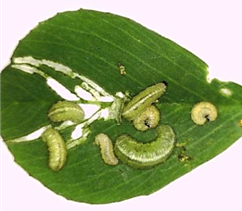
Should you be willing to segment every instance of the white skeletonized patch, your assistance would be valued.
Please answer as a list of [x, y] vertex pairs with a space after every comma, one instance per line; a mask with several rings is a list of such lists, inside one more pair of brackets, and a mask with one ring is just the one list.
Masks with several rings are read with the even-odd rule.
[[22, 71], [30, 74], [37, 73], [37, 69], [31, 66], [27, 65], [12, 65], [13, 68], [18, 69]]
[[99, 99], [101, 96], [101, 94], [95, 89], [91, 87], [88, 83], [84, 82], [83, 81], [81, 85], [82, 87], [82, 88], [89, 92], [93, 97], [95, 99]]
[[94, 99], [92, 95], [87, 91], [80, 86], [78, 85], [76, 85], [75, 88], [75, 93], [81, 98], [85, 100], [89, 100], [89, 101]]
[[79, 78], [80, 79], [88, 84], [100, 93], [101, 95], [106, 96], [112, 96], [108, 93], [102, 88], [94, 82], [86, 77], [84, 76], [82, 76], [76, 73], [73, 73], [75, 78]]
[[43, 72], [32, 66], [24, 64], [20, 64], [22, 65], [11, 65], [11, 67], [16, 69], [20, 70], [29, 74], [34, 74], [34, 73], [38, 74], [46, 79], [48, 76], [47, 74]]
[[76, 101], [80, 100], [76, 95], [72, 93], [60, 83], [54, 79], [50, 77], [48, 77], [47, 80], [47, 84], [60, 96], [64, 99], [67, 100], [72, 101]]
[[87, 104], [79, 103], [78, 105], [83, 109], [85, 114], [86, 114], [85, 117], [85, 119], [88, 119], [96, 113], [100, 108], [100, 107], [99, 105], [91, 104]]
[[42, 59], [44, 60], [38, 60], [32, 57], [19, 57], [13, 59], [13, 62], [17, 64], [29, 64], [38, 67], [42, 65], [45, 65], [53, 69], [58, 72], [60, 72], [72, 78], [78, 78], [85, 82], [90, 86], [93, 88], [102, 95], [105, 96], [112, 96], [108, 93], [102, 88], [97, 84], [91, 80], [86, 77], [81, 75], [77, 73], [72, 71], [72, 69], [62, 64], [48, 60]]
[[221, 90], [220, 88], [220, 92], [224, 95], [228, 97], [232, 95], [232, 91], [230, 89], [226, 88], [222, 88]]
[[84, 143], [87, 139], [89, 135], [91, 132], [91, 131], [88, 127], [84, 128], [83, 129], [83, 125], [77, 125], [75, 129], [72, 133], [71, 135], [71, 139], [67, 140], [66, 145], [66, 146], [68, 150], [74, 147]]
[[44, 60], [38, 60], [30, 56], [26, 57], [22, 57], [14, 58], [13, 61], [14, 63], [19, 64], [30, 64], [34, 66], [38, 67], [42, 65], [45, 65], [49, 67], [54, 69], [56, 71], [61, 72], [67, 75], [71, 75], [72, 74], [72, 70], [70, 68], [63, 65], [62, 64], [47, 60], [43, 59]]
[[117, 92], [115, 95], [116, 97], [117, 95], [117, 97], [122, 99], [128, 97], [126, 95], [121, 92]]
[[81, 137], [82, 137], [83, 133], [83, 130], [82, 125], [77, 125], [71, 135], [72, 140], [73, 139], [77, 139]]
[[114, 101], [114, 97], [110, 96], [102, 96], [104, 97], [100, 97], [99, 101], [102, 102], [113, 102]]
[[110, 116], [110, 112], [109, 108], [105, 108], [107, 109], [102, 109], [100, 114], [100, 118], [103, 118], [105, 120], [111, 119]]
[[60, 125], [54, 128], [60, 131], [61, 130], [63, 130], [71, 126], [75, 125], [75, 123], [69, 120], [65, 121]]
[[51, 77], [49, 76], [45, 73], [41, 71], [36, 68], [25, 64], [20, 64], [22, 65], [12, 65], [13, 68], [17, 69], [30, 74], [34, 74], [34, 73], [38, 74], [47, 80], [46, 81], [46, 82], [52, 90], [54, 90], [57, 94], [63, 98], [63, 99], [73, 101], [77, 101], [81, 99], [76, 96], [76, 95], [72, 93], [60, 83]]
[[23, 142], [32, 141], [37, 139], [41, 137], [42, 133], [47, 130], [47, 129], [51, 127], [52, 126], [48, 125], [43, 127], [42, 127], [39, 129], [25, 136], [20, 137], [15, 139], [9, 140], [6, 141], [9, 143], [11, 143], [9, 142], [14, 143]]

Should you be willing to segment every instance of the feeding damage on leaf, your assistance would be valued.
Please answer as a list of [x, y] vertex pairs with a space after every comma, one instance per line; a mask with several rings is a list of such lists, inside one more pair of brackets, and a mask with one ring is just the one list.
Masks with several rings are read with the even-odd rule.
[[[169, 40], [124, 17], [94, 11], [80, 10], [79, 11], [62, 13], [42, 23], [20, 42], [11, 60], [11, 64], [1, 73], [1, 119], [1, 134], [20, 165], [31, 175], [55, 192], [71, 200], [90, 203], [109, 203], [123, 200], [137, 196], [151, 194], [225, 150], [242, 136], [242, 109], [241, 86], [216, 80], [207, 83], [207, 65], [196, 56]], [[178, 140], [192, 140], [183, 145]], [[100, 144], [100, 149], [92, 143]]]

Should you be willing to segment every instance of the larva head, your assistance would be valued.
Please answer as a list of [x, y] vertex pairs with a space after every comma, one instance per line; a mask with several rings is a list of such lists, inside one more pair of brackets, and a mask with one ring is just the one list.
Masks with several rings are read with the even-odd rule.
[[47, 143], [54, 140], [55, 139], [59, 139], [57, 140], [63, 139], [59, 132], [55, 129], [51, 127], [51, 128], [46, 129], [41, 136], [43, 140], [43, 141]]
[[81, 123], [84, 118], [84, 112], [82, 108], [78, 105], [75, 103], [67, 101], [59, 101], [51, 107], [48, 113], [48, 117], [49, 117], [51, 121], [56, 122], [60, 122], [69, 120], [74, 122], [77, 123]]
[[156, 129], [157, 136], [155, 140], [150, 143], [144, 144], [138, 142], [127, 134], [122, 135], [117, 138], [114, 150], [119, 159], [124, 163], [134, 168], [147, 168], [152, 167], [165, 161], [173, 151], [175, 144], [175, 135], [171, 127], [167, 125], [159, 125]]
[[160, 120], [160, 113], [158, 109], [153, 105], [152, 105], [146, 109], [139, 115], [135, 118], [133, 122], [134, 126], [137, 130], [144, 131], [149, 130], [147, 129], [155, 128], [158, 124]]
[[217, 118], [218, 114], [217, 109], [212, 103], [208, 102], [199, 102], [201, 103], [197, 103], [192, 109], [191, 113], [191, 117], [194, 123], [198, 125], [203, 125], [208, 121], [215, 121]]
[[165, 93], [166, 89], [166, 85], [163, 83], [159, 83], [157, 84], [156, 84], [147, 88], [135, 96], [134, 96], [132, 100], [128, 102], [126, 106], [124, 108], [122, 114], [122, 116], [128, 120], [133, 120], [139, 115], [147, 108]]
[[94, 143], [99, 146], [99, 144], [100, 146], [102, 142], [107, 142], [107, 144], [110, 140], [110, 139], [107, 135], [103, 133], [99, 133], [99, 134], [95, 136], [95, 139]]

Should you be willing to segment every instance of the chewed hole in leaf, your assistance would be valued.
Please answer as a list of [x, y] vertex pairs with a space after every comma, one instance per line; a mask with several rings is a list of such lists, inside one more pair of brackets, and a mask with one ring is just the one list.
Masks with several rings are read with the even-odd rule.
[[[85, 10], [60, 14], [42, 23], [32, 31], [20, 42], [11, 59], [12, 63], [1, 74], [1, 134], [8, 145], [16, 160], [28, 173], [55, 192], [71, 200], [95, 204], [116, 202], [142, 195], [147, 195], [156, 191], [225, 150], [242, 135], [241, 121], [242, 117], [242, 109], [241, 86], [230, 83], [224, 83], [218, 80], [207, 83], [207, 65], [200, 59], [173, 42], [126, 18], [111, 14]], [[184, 140], [193, 140], [186, 143], [186, 153], [182, 152], [178, 158], [180, 150], [174, 149], [166, 161], [153, 166], [149, 163], [150, 169], [135, 169], [129, 163], [135, 150], [127, 149], [127, 156], [115, 166], [106, 165], [101, 157], [99, 148], [93, 144], [96, 135], [102, 133], [108, 134], [115, 145], [118, 136], [125, 134], [134, 137], [138, 144], [142, 143], [149, 144], [156, 139], [154, 130], [145, 120], [144, 124], [149, 128], [146, 132], [136, 130], [133, 126], [133, 121], [121, 116], [123, 109], [134, 97], [147, 88], [162, 82], [167, 88], [167, 92], [159, 99], [149, 102], [157, 107], [161, 115], [160, 124], [170, 125], [174, 131], [177, 141]], [[60, 133], [64, 140], [68, 154], [67, 161], [61, 171], [55, 172], [49, 170], [47, 149], [40, 137], [50, 126]], [[52, 105], [64, 99], [73, 101], [83, 107], [86, 118], [79, 124], [71, 121], [57, 122], [51, 122], [47, 115]], [[193, 123], [191, 119], [191, 109], [197, 102], [212, 102], [219, 111], [219, 116], [216, 120], [201, 127]], [[49, 77], [62, 85], [70, 95], [66, 97], [55, 88], [60, 85], [48, 85], [46, 81]], [[138, 155], [143, 162], [146, 147], [138, 150]], [[151, 151], [148, 155], [155, 159], [156, 151]], [[134, 105], [141, 104], [142, 109], [146, 108], [140, 99]], [[211, 121], [211, 116], [205, 114], [203, 119]], [[151, 97], [146, 92], [142, 97]], [[135, 163], [134, 167], [143, 165]], [[140, 115], [139, 111], [135, 116]]]
[[221, 90], [220, 88], [220, 92], [224, 95], [228, 97], [232, 95], [232, 91], [230, 89], [226, 88], [222, 88]]
[[85, 90], [80, 86], [76, 85], [78, 86], [75, 86], [75, 92], [77, 95], [78, 96], [83, 99], [86, 100], [92, 100], [93, 98], [94, 97], [90, 94], [92, 93], [90, 93]]

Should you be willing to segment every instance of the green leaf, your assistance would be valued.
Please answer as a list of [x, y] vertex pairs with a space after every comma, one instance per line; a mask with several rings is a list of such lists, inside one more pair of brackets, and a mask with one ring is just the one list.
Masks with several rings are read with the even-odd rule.
[[[110, 14], [84, 10], [79, 11], [62, 13], [40, 24], [25, 37], [19, 44], [12, 57], [12, 63], [1, 72], [1, 134], [18, 164], [22, 166], [30, 175], [37, 179], [50, 189], [68, 199], [88, 203], [109, 203], [123, 200], [141, 195], [146, 195], [158, 190], [183, 175], [222, 152], [242, 136], [242, 128], [239, 122], [242, 118], [242, 87], [234, 83], [224, 83], [215, 79], [211, 83], [207, 82], [207, 65], [201, 60], [186, 50], [169, 40], [126, 18]], [[16, 67], [16, 58], [31, 56], [44, 64], [39, 65], [26, 63], [19, 66], [28, 65], [43, 74], [47, 74], [61, 83], [73, 93], [76, 85], [80, 85], [82, 80], [71, 77], [55, 70], [42, 61], [48, 60], [69, 67], [72, 71], [93, 81], [114, 97], [117, 92], [129, 92], [132, 97], [149, 86], [164, 81], [169, 85], [166, 94], [159, 99], [157, 106], [161, 113], [161, 123], [170, 125], [176, 133], [177, 146], [166, 162], [149, 169], [134, 169], [120, 162], [117, 166], [110, 166], [104, 163], [101, 157], [99, 148], [93, 144], [94, 138], [98, 133], [107, 133], [113, 141], [120, 135], [126, 133], [139, 140], [150, 141], [156, 137], [154, 131], [142, 132], [136, 131], [131, 123], [122, 118], [121, 126], [113, 119], [105, 120], [99, 119], [92, 123], [89, 128], [91, 132], [85, 142], [69, 150], [67, 162], [63, 169], [57, 172], [52, 171], [48, 166], [48, 150], [46, 145], [40, 137], [32, 141], [18, 142], [8, 142], [10, 140], [25, 136], [44, 126], [52, 124], [47, 115], [48, 111], [52, 105], [62, 98], [46, 84], [46, 79], [39, 74], [29, 74]], [[217, 107], [219, 114], [217, 120], [201, 126], [195, 125], [191, 119], [190, 112], [193, 106], [199, 101], [209, 101]], [[73, 130], [73, 126], [60, 131], [66, 141]], [[119, 64], [124, 65], [126, 74], [120, 74]]]

